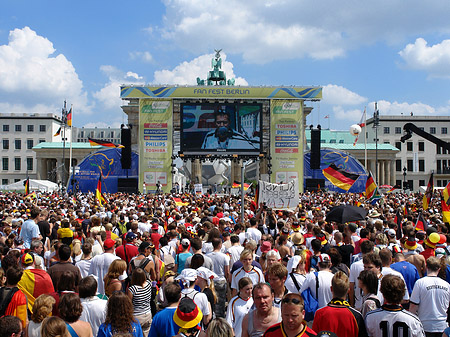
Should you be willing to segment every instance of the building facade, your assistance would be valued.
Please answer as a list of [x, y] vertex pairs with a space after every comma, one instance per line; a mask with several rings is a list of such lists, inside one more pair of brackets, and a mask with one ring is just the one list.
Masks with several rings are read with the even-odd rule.
[[121, 132], [120, 128], [109, 128], [111, 127], [103, 128], [98, 128], [96, 127], [92, 128], [88, 128], [82, 127], [80, 128], [74, 128], [74, 136], [73, 141], [76, 142], [84, 142], [84, 143], [88, 142], [88, 138], [98, 139], [111, 142], [115, 144], [120, 144], [121, 140]]
[[[61, 118], [54, 114], [26, 114], [4, 113], [0, 115], [1, 144], [0, 151], [1, 162], [0, 171], [0, 184], [5, 185], [19, 181], [28, 177], [35, 179], [37, 178], [37, 170], [36, 153], [32, 150], [36, 145], [46, 142], [61, 142], [63, 137], [64, 131], [56, 135], [62, 123]], [[66, 140], [71, 138], [71, 133], [70, 128], [66, 128], [65, 136]], [[66, 152], [68, 157], [69, 151]]]
[[[434, 172], [434, 184], [438, 187], [444, 187], [450, 179], [450, 153], [431, 142], [414, 133], [411, 138], [404, 143], [399, 139], [404, 135], [403, 126], [407, 123], [411, 123], [422, 130], [446, 142], [450, 142], [450, 116], [415, 116], [409, 115], [391, 116], [379, 116], [379, 123], [377, 132], [378, 136], [378, 144], [390, 144], [398, 149], [393, 165], [395, 170], [395, 182], [397, 185], [409, 188], [414, 191], [418, 191], [420, 186], [426, 186], [428, 182], [430, 174]], [[365, 130], [368, 142], [375, 143], [375, 137], [374, 118], [367, 119], [367, 126]], [[363, 144], [364, 139], [363, 134], [359, 140], [358, 144]], [[380, 163], [378, 163], [378, 169], [380, 169]]]

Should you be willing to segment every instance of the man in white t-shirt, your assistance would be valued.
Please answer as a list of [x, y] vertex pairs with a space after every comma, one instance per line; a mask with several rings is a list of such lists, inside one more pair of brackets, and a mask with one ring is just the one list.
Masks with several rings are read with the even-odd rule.
[[226, 313], [226, 309], [225, 307], [227, 295], [227, 282], [230, 277], [229, 273], [230, 267], [230, 258], [225, 254], [221, 252], [222, 246], [222, 240], [219, 238], [214, 238], [212, 241], [213, 248], [213, 252], [206, 255], [211, 258], [213, 262], [213, 271], [219, 276], [213, 280], [218, 299], [215, 309], [216, 317], [220, 317], [224, 318]]
[[98, 291], [101, 295], [105, 293], [104, 284], [103, 280], [108, 271], [110, 264], [115, 260], [121, 258], [114, 254], [115, 250], [115, 241], [111, 239], [106, 239], [103, 244], [104, 250], [105, 250], [103, 254], [97, 255], [93, 258], [89, 270], [89, 275], [93, 275], [97, 277], [98, 287]]
[[[350, 283], [349, 300], [350, 304], [357, 310], [361, 310], [362, 304], [362, 291], [359, 287], [358, 277], [360, 273], [364, 268], [363, 259], [353, 263], [350, 268], [350, 274], [349, 279]], [[373, 251], [374, 247], [374, 242], [367, 240], [362, 242], [360, 246], [361, 252], [363, 256]]]
[[254, 217], [250, 219], [250, 226], [247, 230], [246, 233], [246, 237], [247, 241], [253, 240], [256, 241], [257, 244], [259, 244], [261, 239], [262, 234], [257, 228], [257, 222], [255, 217]]
[[[325, 307], [332, 299], [331, 285], [332, 283], [333, 274], [330, 269], [331, 267], [331, 260], [328, 254], [321, 253], [318, 259], [318, 264], [319, 270], [317, 273], [311, 272], [308, 274], [299, 292], [300, 294], [304, 291], [309, 288], [312, 294], [318, 301], [319, 309]], [[317, 286], [317, 281], [318, 283], [318, 289]]]
[[422, 323], [427, 336], [442, 336], [443, 331], [449, 326], [446, 321], [450, 298], [450, 285], [445, 281], [441, 279], [438, 275], [440, 268], [440, 259], [433, 256], [427, 259], [427, 276], [420, 279], [415, 283], [410, 300], [410, 311], [413, 313], [417, 313]]
[[240, 245], [239, 237], [237, 235], [233, 235], [230, 239], [232, 245], [231, 247], [227, 249], [227, 252], [230, 256], [230, 268], [232, 267], [234, 263], [240, 259], [240, 255], [244, 249], [244, 247]]

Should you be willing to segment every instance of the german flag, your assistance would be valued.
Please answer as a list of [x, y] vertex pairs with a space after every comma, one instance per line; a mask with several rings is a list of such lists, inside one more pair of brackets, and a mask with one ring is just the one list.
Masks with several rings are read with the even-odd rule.
[[66, 119], [67, 123], [67, 126], [72, 126], [72, 108], [71, 108], [67, 115]]
[[[241, 183], [236, 181], [234, 181], [232, 185], [232, 188], [241, 188]], [[251, 184], [244, 183], [244, 190], [247, 191], [248, 189], [251, 185]]]
[[416, 223], [414, 228], [415, 228], [416, 231], [426, 231], [428, 227], [428, 223], [423, 217], [422, 213], [419, 213]]
[[117, 145], [111, 142], [109, 142], [97, 139], [88, 138], [89, 142], [91, 146], [101, 146], [113, 148], [124, 148], [124, 146], [119, 144]]
[[62, 127], [60, 126], [56, 133], [55, 132], [54, 137], [58, 136], [62, 133], [61, 132]]
[[431, 201], [432, 196], [434, 187], [433, 184], [433, 174], [432, 172], [427, 186], [427, 187], [426, 191], [423, 197], [423, 210], [427, 210]]
[[52, 281], [48, 273], [41, 269], [26, 269], [23, 273], [22, 277], [18, 284], [18, 288], [26, 295], [28, 304], [28, 309], [32, 312], [33, 305], [36, 298], [43, 294], [48, 294], [54, 292], [54, 289]]
[[338, 168], [335, 164], [331, 164], [330, 166], [322, 171], [325, 177], [334, 185], [344, 190], [348, 191], [355, 182], [360, 176], [357, 174], [347, 172], [342, 169]]
[[176, 198], [174, 197], [173, 199], [177, 207], [178, 206], [186, 206], [190, 203], [188, 202], [183, 202], [181, 198]]
[[96, 198], [98, 201], [101, 207], [103, 207], [103, 204], [106, 203], [106, 200], [102, 194], [101, 189], [101, 177], [99, 177], [97, 186], [96, 191]]
[[448, 205], [450, 204], [450, 181], [445, 187], [442, 192], [442, 195], [444, 200], [447, 206]]
[[371, 174], [371, 172], [370, 171], [366, 182], [365, 191], [365, 195], [367, 199], [369, 199], [373, 197], [377, 189], [377, 186]]
[[444, 199], [441, 199], [441, 203], [443, 219], [444, 223], [450, 223], [450, 206], [446, 203]]
[[30, 182], [28, 177], [24, 182], [24, 184], [23, 182], [25, 192], [24, 193], [26, 197], [30, 192]]

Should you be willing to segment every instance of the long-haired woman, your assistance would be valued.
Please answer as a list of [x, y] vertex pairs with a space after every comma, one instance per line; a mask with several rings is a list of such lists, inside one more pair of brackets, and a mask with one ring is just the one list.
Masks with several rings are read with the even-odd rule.
[[149, 331], [152, 320], [151, 306], [152, 298], [152, 284], [148, 281], [145, 273], [143, 269], [138, 267], [133, 272], [131, 278], [131, 285], [128, 290], [128, 295], [132, 301], [134, 313], [134, 317], [140, 322], [144, 335], [147, 336]]
[[104, 283], [105, 293], [109, 298], [114, 291], [118, 291], [122, 290], [122, 280], [124, 273], [127, 269], [127, 265], [125, 261], [121, 259], [116, 259], [110, 265], [107, 273], [104, 278]]

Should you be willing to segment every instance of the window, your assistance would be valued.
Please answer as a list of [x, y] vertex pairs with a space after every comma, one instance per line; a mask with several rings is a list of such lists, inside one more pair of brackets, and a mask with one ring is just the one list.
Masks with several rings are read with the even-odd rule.
[[388, 141], [383, 141], [383, 144], [390, 144], [390, 142]]
[[438, 174], [441, 170], [441, 160], [437, 160], [436, 163], [436, 167]]
[[80, 131], [80, 138], [84, 138], [84, 131]]
[[2, 179], [2, 185], [8, 185], [8, 179]]
[[[419, 180], [419, 186], [425, 186], [425, 180]], [[438, 187], [440, 187], [439, 184], [439, 180], [438, 183]]]
[[343, 144], [344, 142], [344, 140], [342, 139], [338, 141], [340, 142], [338, 143]]
[[2, 170], [7, 171], [9, 170], [9, 161], [7, 157], [3, 157], [5, 158], [2, 158]]
[[413, 151], [413, 142], [407, 142], [407, 151]]
[[28, 171], [32, 171], [33, 169], [33, 158], [27, 158], [27, 169]]
[[32, 149], [34, 144], [32, 143], [34, 143], [32, 139], [28, 139], [27, 142], [27, 149]]
[[430, 134], [436, 134], [436, 128], [434, 127], [430, 127]]
[[336, 139], [330, 139], [330, 143], [336, 143]]
[[419, 159], [419, 172], [424, 172], [425, 170], [425, 161], [423, 159]]
[[401, 144], [403, 144], [399, 141], [397, 142], [395, 142], [395, 146], [397, 149], [401, 151]]
[[424, 131], [424, 127], [420, 127], [418, 128], [422, 131]]
[[100, 138], [103, 139], [104, 137], [104, 131], [101, 131], [100, 134]]
[[7, 139], [3, 139], [3, 149], [9, 149], [9, 140]]
[[420, 141], [419, 140], [418, 145], [419, 151], [424, 151], [424, 142]]
[[21, 132], [22, 130], [22, 126], [20, 125], [15, 125], [15, 132]]
[[46, 125], [40, 125], [39, 127], [39, 131], [42, 132], [46, 132]]
[[411, 191], [412, 190], [414, 189], [414, 185], [413, 180], [409, 180], [407, 181], [408, 185], [408, 187]]
[[407, 162], [407, 171], [412, 172], [413, 172], [413, 161], [412, 159], [408, 159]]
[[39, 143], [41, 143], [45, 142], [45, 139], [39, 139]]
[[15, 178], [14, 181], [15, 182], [17, 182], [21, 180], [19, 178]]
[[402, 131], [401, 127], [395, 127], [395, 134], [401, 134], [402, 132]]
[[441, 134], [447, 134], [448, 132], [447, 127], [442, 127], [441, 130]]
[[114, 131], [111, 131], [110, 133], [110, 137], [113, 138], [114, 138]]
[[9, 125], [3, 125], [3, 132], [9, 132]]
[[389, 134], [390, 132], [390, 127], [384, 127], [383, 130], [384, 135], [385, 134]]
[[396, 180], [396, 185], [398, 186], [402, 186], [402, 180]]
[[16, 171], [20, 171], [21, 169], [21, 158], [14, 158], [14, 163], [15, 169]]
[[27, 131], [30, 132], [34, 132], [34, 125], [27, 125]]
[[436, 145], [436, 154], [441, 154], [442, 150], [441, 152], [441, 147], [438, 145]]
[[16, 150], [20, 150], [21, 148], [21, 141], [20, 139], [16, 139], [15, 142], [15, 148]]
[[90, 138], [95, 138], [95, 134], [94, 131], [91, 131], [90, 134]]
[[397, 172], [401, 172], [402, 170], [402, 166], [401, 159], [397, 159], [396, 162], [396, 170]]

